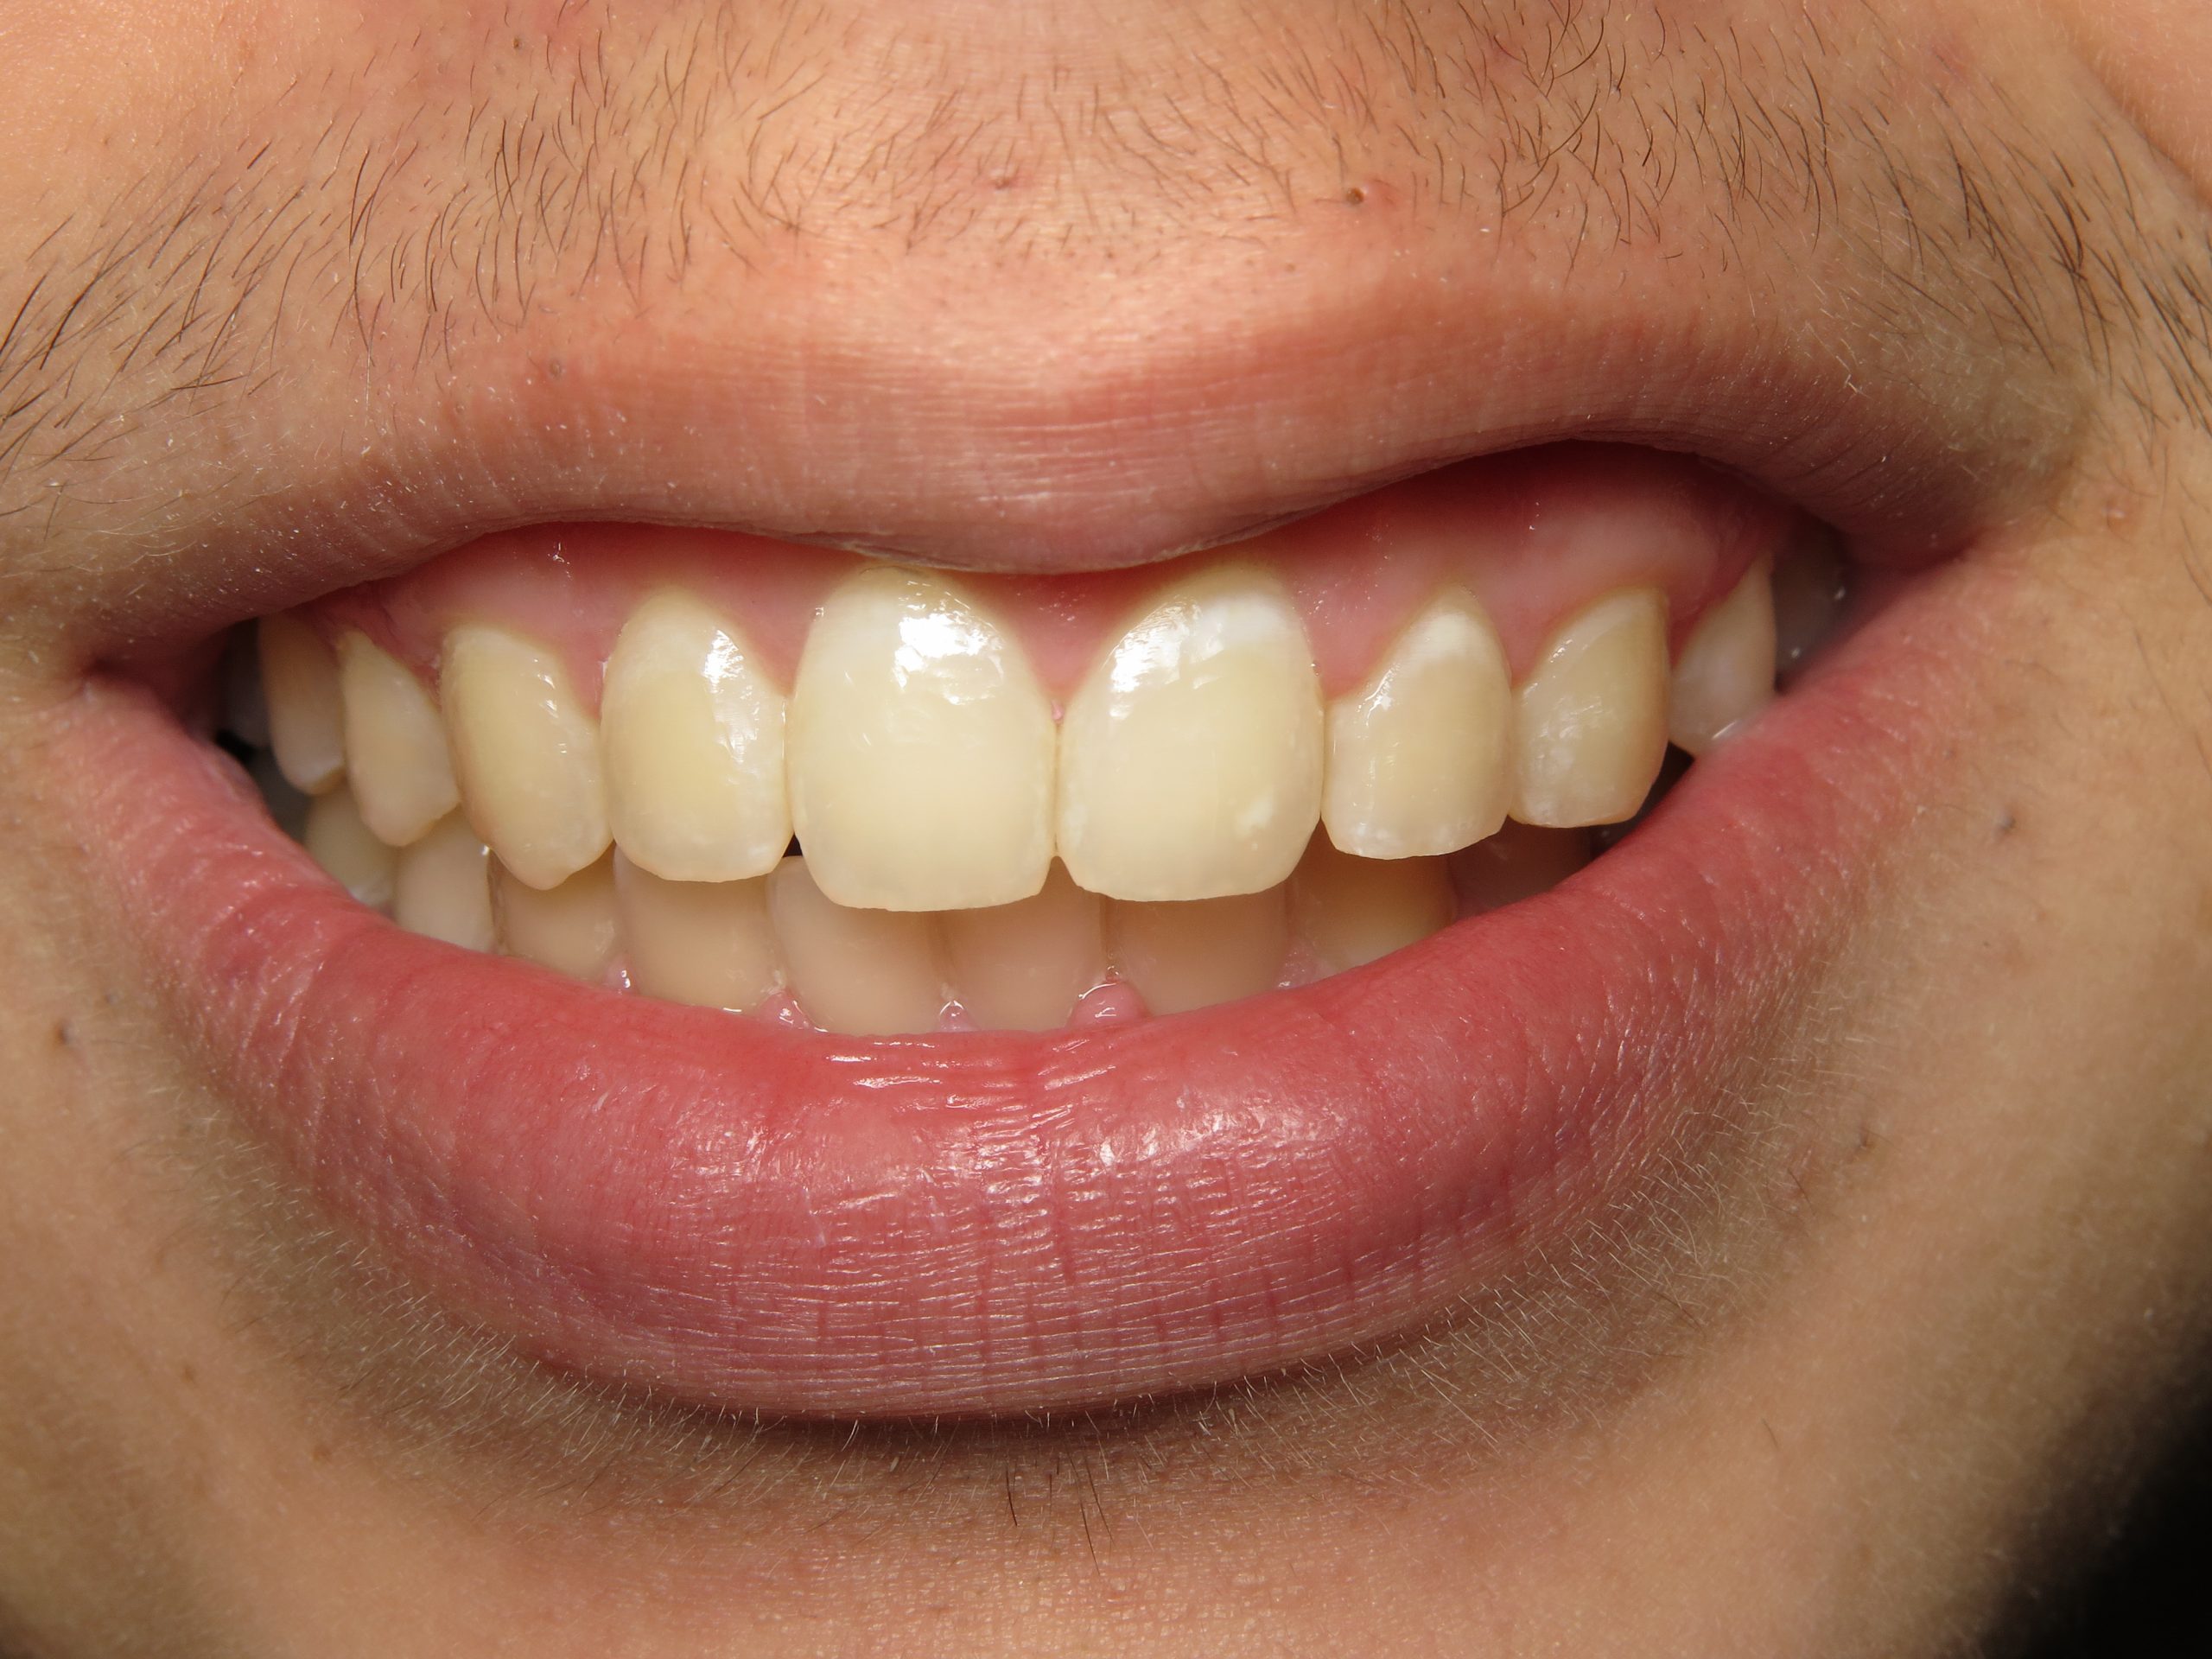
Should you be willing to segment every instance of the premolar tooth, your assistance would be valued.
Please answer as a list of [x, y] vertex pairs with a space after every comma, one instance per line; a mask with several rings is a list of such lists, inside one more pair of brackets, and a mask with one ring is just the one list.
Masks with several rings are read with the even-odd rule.
[[690, 594], [668, 589], [647, 598], [626, 620], [607, 664], [601, 712], [608, 817], [614, 840], [632, 865], [667, 880], [718, 884], [766, 874], [783, 857], [792, 827], [785, 783], [785, 700], [736, 628]]
[[343, 709], [344, 747], [350, 782], [365, 819], [380, 839], [395, 847], [412, 843], [454, 808], [460, 798], [444, 727], [429, 694], [411, 670], [359, 632], [342, 636], [337, 648]]
[[1058, 830], [1059, 851], [1075, 880], [1090, 890], [1134, 901], [1194, 900], [1253, 893], [1279, 885], [1294, 867], [1319, 816], [1323, 723], [1319, 686], [1304, 632], [1287, 597], [1260, 573], [1232, 569], [1197, 578], [1169, 594], [1127, 631], [1072, 696], [1063, 724]]
[[595, 985], [605, 981], [619, 944], [619, 918], [611, 857], [604, 857], [550, 888], [525, 882], [499, 861], [493, 865], [493, 909], [500, 946], [509, 953]]
[[511, 874], [531, 887], [549, 890], [599, 859], [609, 845], [596, 724], [575, 694], [565, 666], [553, 650], [499, 626], [469, 623], [454, 628], [444, 640], [439, 686], [469, 820]]
[[838, 905], [904, 912], [1003, 905], [1038, 892], [1052, 854], [1051, 816], [1057, 743], [1050, 705], [1021, 652], [949, 582], [911, 571], [879, 568], [854, 575], [831, 594], [810, 631], [795, 679], [789, 715], [789, 771], [793, 821], [815, 883]]
[[677, 881], [661, 878], [618, 852], [614, 862], [622, 943], [632, 988], [650, 996], [698, 1006], [745, 1011], [779, 988], [781, 982], [776, 944], [767, 911], [766, 877], [755, 877], [716, 882]]
[[1505, 818], [1512, 791], [1510, 747], [1514, 703], [1507, 661], [1487, 619], [1471, 597], [1452, 593], [1436, 601], [1409, 626], [1360, 691], [1331, 703], [1327, 712], [1327, 763], [1322, 818], [1335, 847], [1371, 860], [1448, 853], [1495, 832]]
[[1446, 861], [1461, 904], [1470, 915], [1493, 910], [1549, 890], [1586, 865], [1594, 855], [1590, 834], [1582, 829], [1548, 829], [1510, 823], [1497, 834], [1454, 855]]
[[1439, 931], [1454, 920], [1457, 902], [1445, 860], [1440, 857], [1378, 859], [1358, 857], [1339, 851], [1325, 836], [1316, 836], [1290, 883], [1293, 925], [1325, 965], [1335, 971], [1362, 966]]
[[933, 1031], [939, 1022], [945, 1000], [930, 917], [912, 912], [844, 907], [827, 898], [811, 878], [806, 858], [789, 857], [766, 879], [769, 910], [793, 993], [809, 1017], [827, 1031], [852, 1035], [883, 1035]]
[[263, 700], [271, 748], [282, 773], [296, 788], [318, 795], [335, 785], [345, 773], [344, 717], [337, 659], [328, 645], [307, 624], [290, 615], [274, 614], [260, 619], [256, 631]]
[[310, 801], [305, 822], [304, 846], [318, 864], [362, 904], [381, 911], [392, 902], [397, 851], [375, 836], [364, 820], [351, 791], [341, 785]]
[[1155, 1015], [1174, 1014], [1252, 995], [1273, 988], [1281, 976], [1291, 938], [1285, 890], [1278, 886], [1259, 893], [1184, 902], [1116, 903], [1107, 907], [1109, 952], [1114, 966]]
[[1667, 745], [1668, 651], [1665, 598], [1657, 589], [1638, 588], [1611, 594], [1580, 611], [1555, 632], [1516, 696], [1516, 817], [1524, 823], [1556, 827], [1598, 824], [1626, 819], [1638, 810], [1657, 774]]
[[1777, 662], [1777, 641], [1770, 564], [1764, 558], [1753, 565], [1726, 598], [1699, 619], [1675, 665], [1669, 690], [1669, 725], [1671, 741], [1694, 756], [1703, 754], [1729, 733], [1758, 714], [1773, 698]]
[[394, 887], [393, 918], [405, 930], [470, 950], [490, 950], [497, 944], [492, 905], [489, 851], [460, 812], [452, 813], [400, 854]]
[[977, 1026], [988, 1028], [1045, 1031], [1065, 1025], [1077, 1001], [1103, 978], [1104, 951], [1100, 899], [1077, 887], [1056, 862], [1039, 893], [1010, 905], [950, 912], [943, 918], [947, 960], [954, 995]]

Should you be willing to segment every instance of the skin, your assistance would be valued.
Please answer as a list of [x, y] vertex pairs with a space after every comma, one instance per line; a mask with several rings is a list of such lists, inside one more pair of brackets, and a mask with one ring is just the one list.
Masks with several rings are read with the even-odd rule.
[[[2185, 89], [2212, 66], [2212, 36], [2185, 4], [1674, 4], [1654, 15], [1397, 12], [1375, 30], [1323, 5], [1162, 6], [1147, 24], [1070, 7], [1012, 28], [999, 8], [671, 9], [656, 22], [569, 6], [17, 1], [0, 29], [0, 1648], [42, 1654], [961, 1652], [1955, 1653], [2018, 1636], [2204, 1406], [2212, 1295], [2212, 441], [2205, 429], [2212, 123]], [[1529, 1269], [1420, 1342], [1194, 1402], [954, 1430], [755, 1425], [608, 1399], [495, 1351], [324, 1231], [232, 1129], [73, 845], [46, 779], [86, 674], [505, 524], [579, 512], [728, 524], [981, 564], [1126, 562], [1212, 539], [1451, 456], [1569, 429], [1713, 453], [1827, 516], [1874, 558], [1942, 550], [1974, 623], [1936, 639], [1957, 751], [1827, 958], [1793, 971], [1722, 1135], [1567, 1262]], [[1705, 307], [1752, 318], [1804, 372], [1764, 388], [1686, 353], [1686, 320]], [[1320, 65], [1344, 88], [1317, 110], [1295, 71]], [[1635, 320], [1594, 340], [1574, 320], [1605, 303]], [[1868, 455], [1861, 400], [1900, 441]]]

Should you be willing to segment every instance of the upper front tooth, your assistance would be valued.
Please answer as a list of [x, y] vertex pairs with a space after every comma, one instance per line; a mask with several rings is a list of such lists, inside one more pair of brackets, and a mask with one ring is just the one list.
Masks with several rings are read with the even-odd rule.
[[1693, 755], [1701, 755], [1732, 729], [1758, 713], [1773, 698], [1777, 658], [1777, 635], [1770, 564], [1762, 558], [1745, 575], [1730, 594], [1698, 620], [1675, 667], [1669, 688], [1669, 734], [1674, 743]]
[[512, 874], [532, 887], [549, 889], [598, 860], [609, 844], [596, 725], [575, 694], [565, 667], [556, 652], [502, 627], [469, 623], [454, 628], [444, 640], [440, 689], [470, 822]]
[[1665, 599], [1656, 588], [1616, 592], [1585, 608], [1559, 629], [1516, 693], [1516, 817], [1524, 823], [1560, 827], [1611, 823], [1634, 816], [1657, 776], [1666, 749], [1668, 662]]
[[837, 905], [904, 912], [1004, 905], [1039, 891], [1053, 853], [1050, 815], [1057, 747], [1050, 705], [1022, 653], [948, 582], [910, 571], [880, 568], [858, 574], [833, 592], [810, 631], [797, 674], [789, 711], [789, 771], [793, 821], [813, 880]]
[[257, 631], [264, 702], [271, 747], [282, 774], [297, 789], [317, 795], [334, 786], [344, 774], [343, 718], [337, 663], [332, 651], [318, 633], [294, 616], [274, 614], [260, 619]]
[[1486, 617], [1470, 597], [1454, 593], [1439, 599], [1412, 624], [1359, 692], [1331, 703], [1327, 715], [1328, 753], [1322, 819], [1336, 848], [1368, 859], [1391, 859], [1447, 853], [1495, 833], [1505, 818], [1511, 792], [1512, 688], [1506, 659]]
[[1319, 816], [1322, 770], [1322, 715], [1319, 684], [1303, 630], [1287, 597], [1264, 575], [1234, 569], [1192, 580], [1154, 605], [1092, 670], [1070, 701], [1064, 721], [1058, 827], [1059, 852], [1077, 882], [1095, 892], [1136, 901], [1188, 900], [1252, 893], [1280, 884], [1295, 865]]
[[410, 670], [359, 632], [349, 632], [338, 644], [346, 755], [350, 780], [364, 819], [380, 840], [401, 847], [418, 839], [456, 805], [460, 798], [443, 725], [430, 696]]
[[613, 838], [631, 863], [666, 880], [719, 883], [763, 874], [780, 861], [791, 840], [791, 823], [785, 783], [785, 701], [734, 626], [687, 593], [668, 590], [648, 598], [627, 620], [606, 666], [600, 723], [607, 770], [607, 806]]

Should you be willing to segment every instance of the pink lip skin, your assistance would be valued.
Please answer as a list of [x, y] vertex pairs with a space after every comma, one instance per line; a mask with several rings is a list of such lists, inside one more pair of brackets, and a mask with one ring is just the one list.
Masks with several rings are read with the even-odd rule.
[[1465, 922], [1363, 970], [1195, 1014], [1040, 1037], [985, 1033], [874, 1042], [815, 1036], [581, 986], [529, 966], [418, 939], [350, 902], [269, 823], [236, 771], [131, 683], [99, 678], [66, 711], [58, 791], [214, 1081], [330, 1213], [433, 1293], [552, 1365], [721, 1407], [819, 1415], [973, 1414], [1122, 1401], [1266, 1371], [1398, 1332], [1440, 1311], [1629, 1192], [1662, 1141], [1691, 1128], [1827, 937], [1853, 914], [1878, 852], [1932, 778], [1974, 629], [1949, 604], [1928, 649], [1912, 620], [1952, 584], [1945, 570], [1902, 595], [1748, 734], [1697, 767], [1638, 831], [1554, 893]]

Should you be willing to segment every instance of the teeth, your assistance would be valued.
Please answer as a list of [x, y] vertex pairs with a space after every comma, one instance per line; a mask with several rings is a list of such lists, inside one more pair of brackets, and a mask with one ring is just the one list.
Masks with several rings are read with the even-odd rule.
[[1155, 1015], [1187, 1011], [1257, 994], [1274, 987], [1281, 976], [1291, 938], [1285, 890], [1279, 887], [1255, 893], [1186, 902], [1117, 903], [1109, 906], [1108, 929], [1113, 964]]
[[1603, 598], [1574, 616], [1555, 633], [1516, 694], [1516, 801], [1513, 816], [1525, 823], [1550, 826], [1580, 826], [1620, 821], [1635, 814], [1656, 777], [1667, 747], [1668, 656], [1665, 601], [1660, 591], [1647, 588], [1624, 591]]
[[1514, 705], [1508, 665], [1492, 628], [1471, 598], [1452, 594], [1436, 601], [1410, 626], [1360, 692], [1332, 703], [1327, 713], [1327, 768], [1322, 817], [1333, 843], [1344, 851], [1375, 860], [1447, 853], [1494, 833], [1505, 818], [1512, 788], [1510, 744]]
[[849, 1035], [882, 1035], [934, 1031], [939, 1022], [945, 1000], [929, 917], [911, 912], [843, 907], [827, 898], [812, 879], [806, 859], [790, 857], [766, 878], [769, 911], [796, 998], [810, 1018], [825, 1030]]
[[394, 849], [377, 837], [365, 822], [351, 791], [341, 785], [310, 801], [306, 817], [303, 845], [318, 864], [363, 905], [382, 911], [391, 904], [393, 895], [395, 867], [397, 855]]
[[1729, 596], [1699, 620], [1675, 666], [1669, 690], [1669, 727], [1671, 741], [1692, 755], [1700, 755], [1764, 708], [1773, 696], [1777, 663], [1777, 639], [1770, 566], [1762, 559], [1746, 573]]
[[781, 858], [791, 839], [791, 824], [785, 784], [785, 702], [734, 627], [691, 595], [668, 590], [648, 598], [626, 620], [607, 664], [601, 712], [608, 817], [615, 842], [639, 868], [675, 882], [717, 883], [766, 874]]
[[810, 631], [795, 680], [790, 711], [789, 764], [793, 822], [815, 880], [839, 905], [899, 911], [944, 910], [1006, 904], [1039, 891], [1052, 853], [1051, 808], [1057, 747], [1050, 705], [1022, 654], [948, 582], [908, 571], [877, 569], [853, 577], [833, 593]]
[[396, 847], [412, 843], [454, 808], [460, 798], [442, 724], [429, 693], [411, 671], [359, 632], [341, 637], [337, 650], [343, 709], [344, 748], [350, 781], [365, 819], [379, 838]]
[[499, 862], [493, 865], [493, 909], [499, 944], [506, 952], [588, 982], [603, 983], [615, 957], [619, 938], [617, 900], [610, 856], [578, 871], [559, 884], [545, 889], [523, 881]]
[[393, 919], [410, 931], [470, 950], [491, 950], [497, 943], [493, 913], [488, 849], [459, 812], [454, 812], [399, 855], [393, 898]]
[[1509, 823], [1498, 834], [1454, 855], [1447, 861], [1458, 895], [1469, 914], [1495, 910], [1551, 889], [1587, 864], [1594, 855], [1589, 834], [1581, 829], [1554, 830]]
[[597, 728], [574, 693], [566, 669], [554, 652], [518, 634], [489, 625], [463, 625], [448, 635], [443, 646], [440, 687], [470, 822], [512, 876], [532, 887], [550, 889], [599, 859], [611, 842], [603, 799]]
[[1329, 969], [1340, 971], [1368, 963], [1440, 930], [1454, 920], [1457, 901], [1445, 860], [1438, 856], [1382, 860], [1352, 856], [1338, 850], [1324, 836], [1316, 836], [1290, 883], [1292, 916], [1296, 931]]
[[320, 635], [296, 618], [276, 613], [260, 620], [257, 632], [262, 690], [271, 748], [282, 773], [296, 788], [317, 795], [336, 785], [345, 770], [344, 718], [336, 658]]
[[1839, 620], [1848, 597], [1848, 573], [1833, 532], [1820, 531], [1796, 537], [1776, 563], [1771, 595], [1776, 618], [1777, 668], [1785, 683], [1829, 635]]
[[613, 862], [621, 939], [633, 989], [649, 995], [697, 1006], [741, 1011], [752, 1008], [781, 985], [776, 941], [769, 919], [765, 876], [709, 883], [664, 880], [618, 853]]
[[1123, 635], [1071, 698], [1064, 723], [1058, 822], [1059, 851], [1075, 880], [1090, 890], [1134, 901], [1192, 900], [1254, 893], [1280, 884], [1294, 867], [1319, 816], [1323, 722], [1319, 687], [1304, 632], [1287, 598], [1256, 572], [1229, 570], [1193, 580], [1155, 606]]
[[1103, 980], [1105, 962], [1099, 898], [1082, 889], [1055, 862], [1039, 893], [1007, 906], [951, 912], [942, 919], [953, 995], [977, 1025], [988, 1028], [1046, 1031], [1065, 1025], [1077, 1000]]

